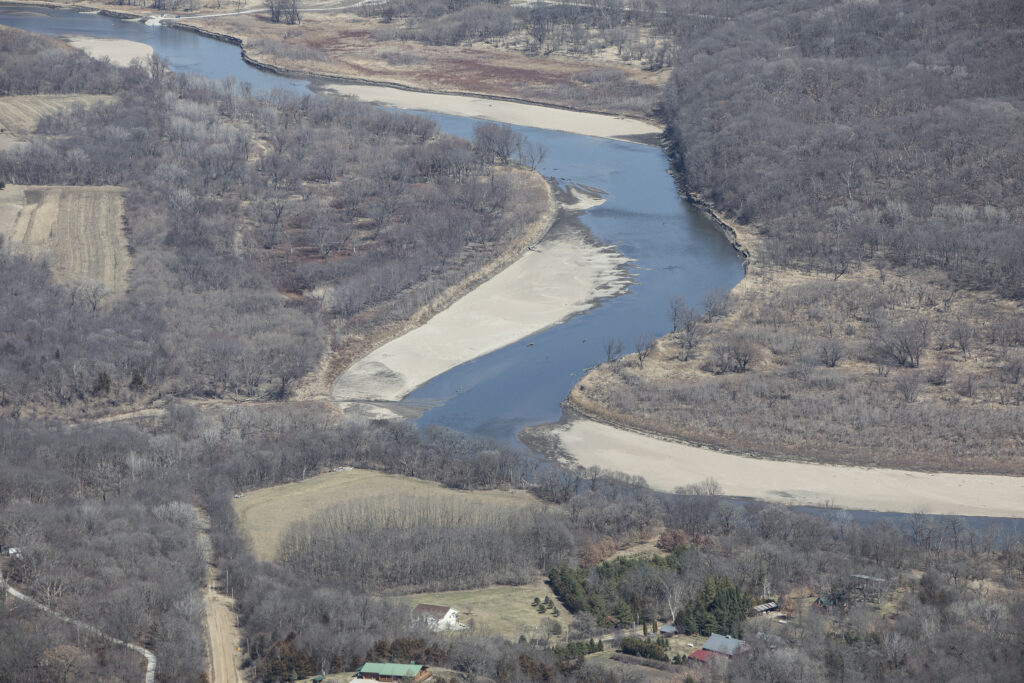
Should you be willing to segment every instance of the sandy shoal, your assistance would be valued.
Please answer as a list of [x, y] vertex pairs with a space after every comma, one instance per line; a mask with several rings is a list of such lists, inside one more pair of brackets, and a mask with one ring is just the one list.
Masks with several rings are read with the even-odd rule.
[[353, 96], [361, 100], [400, 108], [476, 118], [504, 123], [572, 133], [595, 137], [614, 138], [637, 135], [660, 134], [663, 129], [646, 121], [610, 115], [574, 111], [523, 103], [502, 101], [470, 96], [439, 94], [411, 91], [383, 86], [334, 84], [326, 87], [340, 94]]
[[578, 420], [554, 430], [563, 448], [583, 466], [594, 466], [644, 477], [653, 488], [668, 491], [712, 477], [721, 485], [725, 494], [793, 505], [833, 505], [844, 508], [906, 513], [954, 514], [971, 516], [1024, 517], [1024, 477], [947, 473], [929, 473], [888, 469], [863, 468], [760, 459], [728, 454], [619, 429], [589, 420]]
[[67, 40], [71, 46], [83, 50], [90, 56], [96, 59], [108, 58], [112, 63], [122, 66], [128, 66], [134, 58], [146, 59], [155, 52], [151, 46], [133, 41], [118, 39], [106, 39], [77, 36], [72, 36]]
[[613, 250], [589, 244], [580, 235], [570, 234], [545, 241], [421, 326], [378, 348], [349, 368], [334, 384], [332, 394], [335, 400], [374, 400], [397, 401], [428, 380], [463, 363], [496, 350], [590, 308], [596, 299], [618, 294], [626, 288], [627, 281], [620, 267], [627, 259]]

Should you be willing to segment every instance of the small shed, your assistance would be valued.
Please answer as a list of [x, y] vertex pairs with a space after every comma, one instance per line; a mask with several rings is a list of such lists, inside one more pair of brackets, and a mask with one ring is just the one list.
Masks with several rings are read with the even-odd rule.
[[358, 678], [381, 681], [399, 681], [410, 680], [418, 683], [425, 680], [432, 675], [425, 665], [369, 662], [361, 667], [358, 672]]
[[662, 626], [659, 630], [659, 635], [666, 638], [675, 636], [677, 633], [677, 629], [673, 624], [669, 624]]
[[756, 616], [778, 610], [778, 604], [772, 600], [755, 606], [751, 609], [750, 616]]

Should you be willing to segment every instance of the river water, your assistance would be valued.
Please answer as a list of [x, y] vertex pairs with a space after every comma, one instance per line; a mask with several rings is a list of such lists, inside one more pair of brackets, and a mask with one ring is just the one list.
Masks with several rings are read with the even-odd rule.
[[[628, 258], [631, 283], [626, 294], [599, 302], [593, 309], [521, 341], [444, 373], [412, 393], [405, 401], [424, 411], [419, 424], [439, 424], [512, 443], [524, 427], [559, 420], [561, 401], [589, 367], [605, 360], [601, 342], [608, 337], [621, 339], [627, 352], [641, 333], [660, 335], [669, 331], [668, 302], [672, 295], [680, 295], [691, 305], [698, 308], [709, 290], [730, 290], [743, 276], [741, 260], [712, 221], [680, 199], [668, 170], [668, 160], [659, 148], [553, 131], [519, 127], [530, 139], [548, 149], [539, 171], [564, 186], [579, 185], [602, 190], [606, 201], [580, 218], [592, 237], [603, 244], [613, 245]], [[242, 62], [239, 47], [186, 31], [97, 15], [30, 7], [0, 7], [0, 24], [56, 36], [79, 35], [130, 40], [148, 44], [174, 70], [250, 83], [258, 90], [280, 88], [307, 91], [310, 82], [263, 72]], [[477, 120], [427, 113], [444, 132], [469, 138]]]
[[[594, 308], [525, 339], [438, 376], [412, 393], [405, 401], [425, 409], [418, 423], [439, 424], [512, 443], [523, 427], [558, 420], [561, 400], [587, 368], [604, 360], [603, 338], [620, 338], [628, 351], [640, 333], [663, 334], [669, 330], [668, 299], [680, 294], [691, 306], [698, 307], [709, 290], [729, 290], [743, 275], [741, 261], [717, 227], [705, 215], [681, 201], [668, 171], [668, 161], [659, 148], [559, 132], [517, 127], [549, 151], [538, 170], [565, 187], [577, 185], [601, 189], [607, 202], [583, 214], [582, 222], [597, 241], [614, 246], [631, 260], [628, 267], [632, 283], [625, 294], [599, 302]], [[96, 15], [44, 8], [0, 6], [0, 24], [53, 36], [75, 35], [132, 40], [150, 45], [172, 70], [251, 83], [256, 90], [283, 89], [306, 93], [311, 83], [260, 71], [241, 61], [240, 48], [187, 31]], [[1024, 534], [1024, 520], [976, 517], [967, 519], [975, 529], [991, 528], [1005, 540]], [[428, 113], [444, 132], [469, 138], [476, 120]], [[884, 518], [899, 524], [910, 515], [849, 510], [844, 512], [860, 523]]]

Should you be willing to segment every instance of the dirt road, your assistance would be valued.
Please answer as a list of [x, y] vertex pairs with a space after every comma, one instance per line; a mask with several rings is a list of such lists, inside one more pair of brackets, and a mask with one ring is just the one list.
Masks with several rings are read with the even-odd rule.
[[212, 546], [209, 537], [210, 520], [205, 512], [196, 508], [198, 523], [197, 534], [207, 561], [207, 585], [203, 590], [204, 608], [208, 650], [209, 678], [212, 683], [241, 683], [245, 680], [240, 671], [241, 656], [237, 646], [241, 639], [234, 610], [234, 599], [218, 592], [216, 583], [217, 575]]

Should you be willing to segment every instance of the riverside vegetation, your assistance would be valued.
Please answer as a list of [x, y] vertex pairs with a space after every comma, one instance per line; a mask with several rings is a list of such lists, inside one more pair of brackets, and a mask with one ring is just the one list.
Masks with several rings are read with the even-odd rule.
[[9, 413], [56, 408], [71, 414], [137, 404], [162, 396], [281, 398], [329, 352], [354, 354], [388, 324], [401, 321], [501, 253], [547, 211], [548, 189], [540, 176], [511, 162], [530, 146], [521, 139], [497, 158], [480, 135], [477, 146], [438, 134], [433, 123], [421, 117], [388, 112], [344, 99], [274, 93], [256, 96], [242, 86], [169, 73], [159, 61], [122, 69], [97, 62], [57, 42], [6, 29], [0, 55], [4, 67], [0, 94], [69, 93], [118, 94], [114, 100], [41, 117], [29, 144], [0, 153], [0, 178], [10, 186], [123, 186], [125, 230], [134, 264], [125, 296], [82, 296], [51, 281], [46, 267], [6, 248], [2, 254], [0, 410]]
[[851, 464], [1024, 475], [1020, 426], [1024, 421], [1024, 313], [1024, 221], [1019, 188], [1024, 152], [1021, 83], [1013, 68], [1024, 56], [1018, 39], [1022, 15], [1011, 2], [794, 3], [734, 2], [730, 21], [680, 43], [675, 68], [661, 100], [679, 184], [710, 205], [735, 229], [739, 242], [750, 253], [747, 278], [732, 294], [707, 301], [674, 300], [667, 312], [675, 331], [655, 344], [637, 344], [640, 354], [602, 366], [575, 387], [569, 402], [583, 413], [700, 443], [743, 452]]

